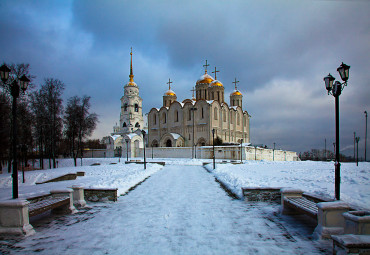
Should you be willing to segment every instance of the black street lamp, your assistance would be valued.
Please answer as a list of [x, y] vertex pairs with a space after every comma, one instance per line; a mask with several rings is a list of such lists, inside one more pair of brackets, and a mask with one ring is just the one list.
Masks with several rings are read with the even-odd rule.
[[358, 145], [360, 138], [361, 137], [356, 137], [355, 141], [356, 139], [357, 150], [356, 165], [357, 167], [358, 165], [358, 160], [359, 162], [358, 153]]
[[143, 129], [141, 132], [142, 132], [143, 138], [144, 153], [144, 169], [146, 169], [146, 161], [145, 146], [146, 148], [145, 137], [146, 133]]
[[242, 147], [243, 143], [243, 139], [241, 139], [241, 144], [240, 142], [241, 147], [240, 156], [241, 163], [243, 163], [243, 155], [242, 157], [243, 145]]
[[126, 160], [128, 163], [128, 144], [129, 140], [127, 139], [125, 140], [126, 144], [126, 152], [127, 160]]
[[194, 107], [192, 107], [191, 106], [190, 111], [192, 111], [193, 125], [192, 130], [193, 128], [192, 137], [192, 158], [194, 158], [195, 151], [194, 147], [195, 143], [194, 139], [195, 137], [195, 130], [194, 132], [195, 123], [194, 112], [198, 109]]
[[365, 163], [367, 160], [367, 156], [366, 158], [367, 154], [367, 120], [368, 114], [367, 116], [367, 111], [364, 111], [365, 117]]
[[336, 140], [335, 145], [336, 143], [335, 158], [335, 196], [336, 200], [340, 200], [340, 159], [339, 126], [339, 97], [341, 93], [345, 86], [347, 86], [347, 81], [349, 77], [349, 70], [350, 66], [347, 65], [343, 63], [337, 69], [343, 82], [341, 84], [338, 80], [333, 84], [335, 78], [330, 74], [324, 78], [325, 85], [328, 93], [333, 95], [335, 99], [335, 118]]
[[273, 146], [274, 144], [273, 153], [273, 162], [274, 160], [274, 155], [275, 147], [276, 143], [274, 141]]
[[215, 149], [214, 145], [215, 139], [214, 140], [215, 129], [212, 129], [213, 143], [212, 142], [213, 146], [213, 169], [215, 169]]
[[27, 89], [28, 85], [30, 81], [25, 75], [18, 79], [19, 78], [14, 79], [12, 83], [8, 85], [7, 82], [9, 78], [9, 74], [11, 70], [4, 64], [0, 68], [0, 74], [2, 82], [10, 87], [12, 98], [13, 98], [12, 103], [12, 143], [13, 171], [12, 175], [13, 189], [13, 199], [18, 199], [18, 185], [17, 152], [17, 120], [16, 116], [17, 112], [17, 99], [20, 94], [20, 88], [24, 93]]

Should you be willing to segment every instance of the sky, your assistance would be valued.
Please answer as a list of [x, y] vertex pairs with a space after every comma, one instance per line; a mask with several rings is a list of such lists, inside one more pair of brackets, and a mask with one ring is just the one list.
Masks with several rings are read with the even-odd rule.
[[273, 147], [301, 152], [313, 149], [324, 149], [324, 141], [327, 140], [327, 149], [333, 150], [335, 130], [334, 97], [327, 95], [323, 79], [329, 72], [340, 81], [340, 76], [336, 70], [342, 62], [351, 66], [349, 80], [340, 97], [340, 120], [341, 152], [353, 156], [354, 131], [360, 137], [359, 156], [364, 158], [365, 124], [365, 111], [370, 111], [370, 74], [369, 70], [370, 52], [370, 0], [341, 1], [282, 0], [188, 1], [61, 0], [47, 1], [1, 0], [0, 5], [0, 63], [29, 63], [37, 85], [42, 84], [45, 78], [55, 78], [64, 82], [66, 88], [63, 96], [65, 104], [69, 97], [86, 95], [91, 96], [92, 111], [98, 114], [99, 122], [93, 138], [101, 138], [110, 134], [119, 117], [124, 85], [129, 81], [130, 61], [130, 48], [133, 47], [133, 70], [143, 101], [143, 113], [148, 113], [152, 107], [162, 107], [162, 95], [168, 88], [167, 82], [169, 78], [173, 81], [171, 85], [180, 101], [192, 96], [191, 90], [200, 76], [204, 74], [205, 59], [210, 64], [209, 71], [219, 69], [217, 77], [225, 86], [225, 100], [229, 103], [229, 95], [234, 89], [233, 79], [239, 80], [238, 89], [243, 93], [243, 107], [250, 115], [251, 143]]

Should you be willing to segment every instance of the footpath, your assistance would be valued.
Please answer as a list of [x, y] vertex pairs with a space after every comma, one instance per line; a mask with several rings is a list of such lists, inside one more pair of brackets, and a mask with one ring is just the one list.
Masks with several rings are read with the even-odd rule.
[[310, 239], [309, 234], [311, 230], [304, 226], [288, 222], [281, 223], [282, 219], [278, 212], [279, 205], [260, 202], [250, 203], [234, 199], [227, 194], [215, 180], [213, 176], [200, 166], [184, 166], [166, 165], [162, 170], [154, 174], [148, 179], [126, 195], [120, 197], [116, 203], [100, 203], [80, 213], [64, 216], [49, 222], [42, 222], [33, 226], [38, 229], [36, 234], [13, 244], [10, 248], [11, 253], [19, 253], [23, 254], [37, 251], [40, 254], [223, 254], [328, 254], [331, 247], [324, 243]]

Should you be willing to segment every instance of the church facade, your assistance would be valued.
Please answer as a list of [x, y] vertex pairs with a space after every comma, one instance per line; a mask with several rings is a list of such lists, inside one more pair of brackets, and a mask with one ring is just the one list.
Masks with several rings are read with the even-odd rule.
[[206, 64], [205, 74], [200, 77], [196, 82], [195, 87], [196, 97], [190, 99], [186, 99], [181, 102], [177, 100], [177, 95], [171, 88], [171, 81], [168, 82], [170, 88], [163, 94], [163, 105], [159, 108], [152, 108], [148, 115], [148, 146], [153, 147], [179, 147], [208, 146], [213, 144], [213, 135], [212, 130], [214, 130], [214, 138], [220, 140], [224, 143], [234, 144], [250, 142], [250, 116], [247, 111], [243, 111], [242, 106], [242, 94], [237, 88], [237, 82], [235, 78], [235, 89], [230, 95], [230, 104], [227, 104], [224, 99], [224, 87], [222, 83], [217, 80], [217, 71], [215, 68], [215, 79], [207, 73], [207, 62]]

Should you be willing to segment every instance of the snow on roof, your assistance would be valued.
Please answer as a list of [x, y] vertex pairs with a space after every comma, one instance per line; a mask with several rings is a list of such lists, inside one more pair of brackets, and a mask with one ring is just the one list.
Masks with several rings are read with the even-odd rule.
[[232, 109], [237, 110], [237, 106], [233, 106], [229, 108], [234, 108]]
[[206, 102], [209, 104], [211, 104], [215, 101], [213, 100], [208, 100]]
[[179, 134], [175, 133], [170, 133], [173, 137], [175, 140], [176, 140], [181, 137]]
[[126, 135], [131, 139], [135, 137], [136, 136], [138, 135], [135, 133], [130, 133]]
[[121, 135], [115, 135], [111, 136], [113, 139], [114, 142], [118, 137], [121, 137]]

